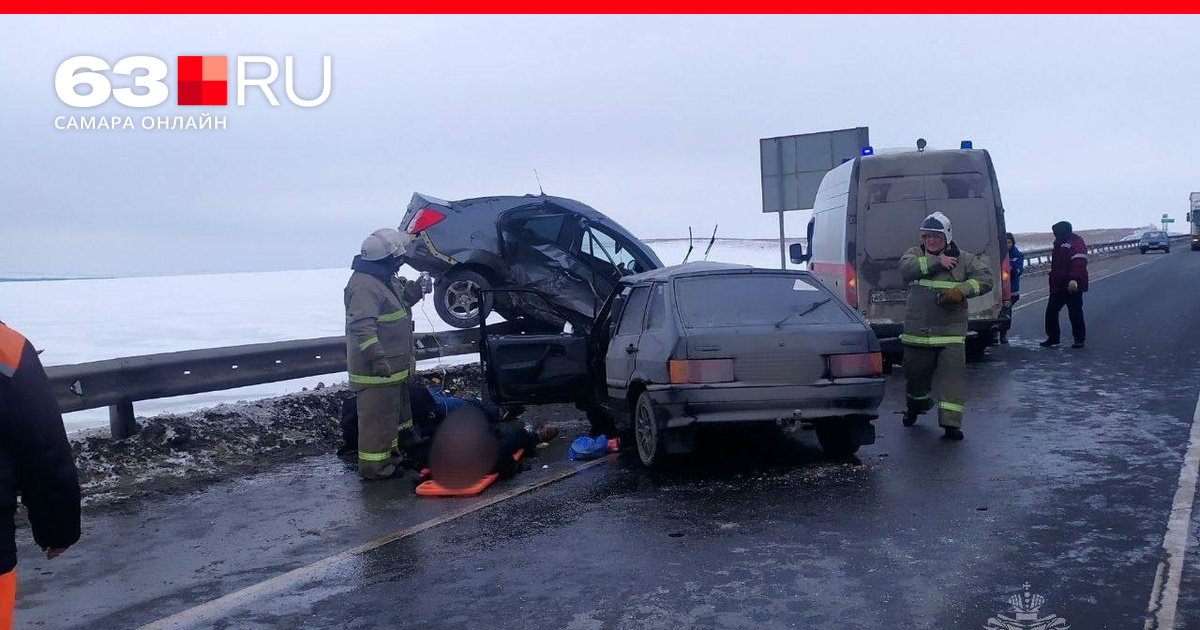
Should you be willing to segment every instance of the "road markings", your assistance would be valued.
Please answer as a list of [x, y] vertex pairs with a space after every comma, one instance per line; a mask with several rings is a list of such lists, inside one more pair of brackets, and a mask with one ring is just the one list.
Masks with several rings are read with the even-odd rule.
[[557, 473], [547, 478], [530, 485], [511, 489], [478, 503], [452, 511], [414, 526], [384, 536], [373, 541], [282, 574], [143, 626], [138, 630], [160, 630], [188, 627], [207, 622], [211, 623], [237, 606], [271, 593], [292, 589], [298, 582], [315, 577], [321, 572], [331, 567], [397, 541], [413, 536], [424, 531], [572, 476], [580, 472], [605, 462], [608, 458], [601, 458]]
[[[1090, 282], [1095, 282], [1113, 277], [1122, 273], [1148, 265], [1156, 262], [1160, 259], [1156, 257], [1155, 259], [1130, 267], [1096, 278], [1090, 280]], [[1014, 312], [1027, 307], [1044, 301], [1048, 299], [1050, 295], [1047, 295], [1030, 302], [1023, 302], [1012, 308]], [[1036, 293], [1042, 290], [1033, 292]]]
[[1188, 447], [1184, 458], [1163, 544], [1168, 556], [1166, 563], [1159, 563], [1148, 609], [1148, 616], [1144, 626], [1146, 630], [1174, 630], [1180, 585], [1188, 540], [1189, 526], [1191, 522], [1200, 464], [1200, 396], [1198, 396], [1196, 408], [1193, 416]]

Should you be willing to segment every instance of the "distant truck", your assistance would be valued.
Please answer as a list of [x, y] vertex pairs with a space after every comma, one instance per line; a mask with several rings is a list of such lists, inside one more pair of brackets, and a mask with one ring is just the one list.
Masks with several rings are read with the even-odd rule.
[[899, 261], [905, 250], [919, 244], [918, 227], [926, 216], [939, 210], [951, 219], [956, 244], [963, 250], [982, 256], [990, 264], [995, 282], [993, 291], [969, 300], [968, 354], [980, 356], [1007, 320], [1002, 304], [1009, 294], [1008, 262], [1006, 253], [1004, 212], [993, 164], [987, 151], [970, 148], [955, 150], [928, 150], [858, 156], [829, 171], [819, 185], [808, 230], [809, 252], [794, 244], [790, 252], [793, 263], [808, 262], [811, 272], [867, 320], [880, 339], [886, 360], [899, 362], [903, 351], [898, 339], [905, 321], [907, 287], [899, 271]]
[[1190, 226], [1190, 242], [1192, 251], [1200, 250], [1200, 192], [1192, 192], [1189, 199], [1190, 207], [1187, 217], [1188, 222]]

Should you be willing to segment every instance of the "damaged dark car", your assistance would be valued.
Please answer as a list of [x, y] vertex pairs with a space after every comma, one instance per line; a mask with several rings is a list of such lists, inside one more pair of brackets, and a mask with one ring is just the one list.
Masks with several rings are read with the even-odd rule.
[[[696, 432], [706, 426], [751, 423], [808, 424], [815, 428], [821, 447], [832, 457], [847, 457], [876, 438], [873, 423], [885, 391], [879, 341], [865, 321], [808, 272], [771, 270], [724, 263], [694, 262], [621, 278], [589, 327], [575, 327], [571, 333], [499, 334], [484, 324], [481, 354], [488, 392], [496, 403], [531, 404], [571, 402], [586, 411], [596, 433], [616, 431], [634, 439], [642, 463], [652, 467], [670, 455], [692, 451]], [[538, 292], [525, 290], [524, 295], [542, 297]]]
[[[479, 325], [481, 310], [495, 311], [506, 319], [525, 319], [559, 331], [565, 322], [589, 323], [621, 278], [663, 267], [653, 250], [607, 216], [578, 201], [545, 195], [503, 196], [447, 201], [418, 193], [413, 196], [399, 229], [416, 237], [406, 256], [407, 264], [420, 271], [429, 272], [435, 279], [434, 301], [439, 317], [452, 326], [465, 329]], [[547, 308], [544, 302], [521, 293], [490, 293], [490, 289], [532, 289], [548, 297], [554, 308]]]

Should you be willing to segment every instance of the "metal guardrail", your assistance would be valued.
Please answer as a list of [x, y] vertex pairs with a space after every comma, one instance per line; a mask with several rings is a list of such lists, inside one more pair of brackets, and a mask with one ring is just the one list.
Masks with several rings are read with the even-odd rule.
[[[113, 439], [128, 437], [137, 431], [132, 404], [137, 401], [215, 391], [305, 377], [345, 372], [346, 366], [345, 338], [337, 336], [311, 339], [215, 348], [119, 358], [71, 365], [52, 366], [45, 368], [62, 412], [69, 412], [109, 406], [110, 425]], [[415, 334], [416, 355], [418, 360], [479, 352], [480, 328]], [[500, 323], [498, 333], [513, 331], [512, 327]]]
[[[1049, 266], [1054, 247], [1023, 251], [1025, 262], [1025, 271], [1039, 270]], [[1135, 250], [1139, 248], [1139, 240], [1122, 241], [1091, 244], [1086, 247], [1088, 255], [1129, 250]], [[1170, 236], [1172, 244], [1185, 242], [1191, 237], [1187, 235]]]

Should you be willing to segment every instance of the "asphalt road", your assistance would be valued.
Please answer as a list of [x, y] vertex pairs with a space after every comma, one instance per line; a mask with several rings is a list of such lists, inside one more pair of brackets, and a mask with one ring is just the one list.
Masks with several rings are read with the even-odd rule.
[[[1054, 628], [1143, 628], [1152, 596], [1170, 582], [1164, 538], [1177, 497], [1200, 387], [1200, 255], [1184, 250], [1168, 255], [1124, 256], [1092, 263], [1093, 286], [1086, 299], [1088, 347], [1041, 349], [1044, 278], [1028, 278], [1015, 320], [1012, 345], [990, 349], [987, 360], [972, 364], [964, 443], [944, 442], [932, 416], [906, 430], [894, 413], [903, 407], [903, 369], [892, 375], [877, 424], [880, 440], [849, 463], [824, 460], [810, 431], [782, 441], [773, 431], [722, 433], [704, 441], [700, 452], [658, 473], [642, 469], [632, 454], [616, 455], [584, 468], [563, 461], [561, 443], [530, 471], [469, 501], [416, 500], [407, 482], [364, 485], [332, 457], [308, 459], [273, 473], [88, 519], [82, 544], [52, 564], [36, 556], [28, 539], [21, 542], [19, 627], [382, 628], [984, 628], [999, 615], [1019, 619], [1008, 599], [1025, 588], [1044, 598], [1035, 617], [1062, 619]], [[1200, 628], [1200, 562], [1191, 548], [1179, 584], [1175, 628]], [[1194, 547], [1200, 516], [1191, 513], [1181, 532]], [[568, 408], [551, 411], [579, 427]]]

